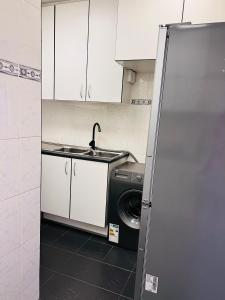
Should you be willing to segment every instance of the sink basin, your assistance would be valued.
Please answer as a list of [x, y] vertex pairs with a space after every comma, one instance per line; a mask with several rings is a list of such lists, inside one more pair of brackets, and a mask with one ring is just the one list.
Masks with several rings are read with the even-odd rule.
[[92, 157], [94, 157], [107, 158], [112, 159], [120, 155], [120, 153], [111, 152], [105, 151], [101, 151], [97, 150], [95, 151], [90, 151], [87, 153], [85, 154]]
[[71, 147], [63, 147], [59, 149], [57, 149], [54, 151], [67, 153], [80, 154], [84, 154], [88, 152], [89, 150], [84, 149], [80, 149]]

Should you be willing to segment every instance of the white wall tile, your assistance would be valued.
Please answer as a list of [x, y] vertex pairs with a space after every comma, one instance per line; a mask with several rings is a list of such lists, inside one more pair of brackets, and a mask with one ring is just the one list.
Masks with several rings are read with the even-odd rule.
[[20, 196], [17, 196], [0, 202], [0, 239], [1, 243], [0, 252], [0, 258], [4, 257], [5, 256], [20, 246], [21, 242], [21, 217], [20, 208], [21, 210], [20, 201]]
[[21, 174], [20, 163], [20, 145], [19, 140], [15, 139], [10, 139], [12, 140], [0, 140], [0, 201], [16, 195], [21, 191], [20, 178]]
[[[36, 280], [39, 276], [39, 237], [35, 237], [35, 238], [27, 242], [21, 247], [22, 265], [22, 289], [23, 291], [30, 287], [33, 283], [36, 283]], [[29, 300], [33, 299], [35, 298], [29, 298], [31, 299]]]
[[10, 76], [0, 73], [0, 139], [17, 138], [19, 137], [19, 125], [20, 117], [19, 113], [20, 107], [20, 100], [18, 96], [18, 78], [16, 77]]
[[32, 190], [25, 193], [21, 195], [21, 213], [22, 233], [21, 231], [22, 244], [33, 239], [34, 238], [39, 238], [40, 234], [40, 188], [39, 188]]
[[[1, 73], [0, 78], [0, 243], [0, 300], [39, 300], [39, 254], [40, 198], [39, 188], [40, 184], [40, 154], [41, 150], [40, 143], [41, 128], [40, 124], [41, 116], [41, 101], [40, 97], [41, 89], [40, 83], [16, 77], [9, 76]], [[2, 0], [0, 7], [0, 25], [2, 29], [0, 37], [0, 58], [34, 68], [41, 68], [41, 8], [40, 10], [41, 0]], [[36, 187], [36, 190], [31, 190]]]
[[22, 0], [32, 5], [38, 9], [42, 8], [41, 7], [41, 0]]
[[40, 8], [41, 0], [4, 0], [4, 3], [1, 2], [0, 19], [0, 27], [5, 29], [1, 31], [0, 42], [0, 57], [7, 60], [30, 66], [37, 68], [41, 68], [41, 42], [40, 44], [41, 36], [41, 10]]
[[0, 139], [6, 139], [24, 137], [40, 136], [41, 132], [41, 108], [40, 93], [41, 87], [40, 82], [33, 81], [6, 75], [1, 73], [0, 74]]
[[19, 18], [17, 26], [19, 26], [18, 38], [17, 59], [18, 63], [30, 66], [37, 68], [41, 68], [41, 55], [40, 57], [41, 49], [41, 8], [37, 9], [37, 6], [31, 5], [39, 1], [32, 1], [16, 0], [20, 2], [18, 13]]
[[19, 93], [20, 101], [22, 104], [19, 109], [20, 121], [20, 137], [27, 137], [40, 136], [41, 130], [41, 107], [40, 96], [41, 98], [40, 91], [40, 83], [34, 81], [21, 79], [20, 83], [19, 88], [21, 92]]
[[33, 283], [32, 281], [32, 284], [28, 287], [23, 290], [21, 294], [22, 294], [21, 300], [38, 300], [39, 298], [39, 281], [37, 277]]
[[28, 191], [32, 189], [36, 188], [40, 186], [40, 179], [41, 157], [41, 151], [40, 138], [38, 137], [34, 137], [32, 138], [24, 138], [20, 140], [21, 165], [21, 190], [24, 191]]
[[[22, 300], [21, 295], [21, 287], [22, 283], [21, 278], [21, 265], [20, 252], [20, 248], [18, 248], [15, 252], [9, 253], [3, 258], [1, 256], [0, 263], [0, 299], [3, 300]], [[38, 298], [34, 298], [34, 300], [37, 300]], [[2, 241], [1, 239], [1, 243], [2, 245]]]
[[1, 30], [0, 41], [0, 57], [8, 60], [12, 60], [12, 61], [16, 59], [17, 53], [15, 46], [18, 40], [19, 29], [18, 26], [19, 22], [19, 18], [20, 0], [18, 1], [12, 0], [8, 0], [6, 1], [1, 1], [0, 18], [0, 28], [4, 29], [5, 30]]

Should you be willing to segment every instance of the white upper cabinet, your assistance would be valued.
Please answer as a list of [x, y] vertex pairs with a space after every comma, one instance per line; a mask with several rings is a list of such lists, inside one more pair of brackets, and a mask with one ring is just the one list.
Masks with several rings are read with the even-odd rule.
[[115, 60], [116, 30], [117, 20], [118, 0], [90, 0], [89, 34], [88, 59], [87, 88], [87, 101], [121, 102], [122, 87], [123, 69]]
[[42, 99], [53, 99], [54, 97], [54, 6], [48, 6], [42, 8]]
[[119, 0], [117, 33], [116, 54], [116, 60], [129, 60], [152, 59], [156, 59], [157, 43], [158, 39], [159, 25], [163, 25], [171, 23], [178, 23], [182, 21], [183, 0], [172, 0], [168, 1], [162, 0]]
[[86, 78], [87, 48], [88, 26], [88, 1], [79, 1], [70, 3], [60, 4], [56, 6], [55, 36], [55, 96], [56, 100], [85, 100]]
[[184, 22], [191, 22], [195, 24], [198, 23], [205, 23], [220, 22], [224, 22], [225, 20], [225, 0], [185, 0], [184, 13]]

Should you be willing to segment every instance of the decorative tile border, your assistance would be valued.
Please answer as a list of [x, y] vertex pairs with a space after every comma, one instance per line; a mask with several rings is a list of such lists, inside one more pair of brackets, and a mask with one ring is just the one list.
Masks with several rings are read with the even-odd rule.
[[10, 75], [15, 76], [22, 78], [36, 81], [40, 82], [41, 80], [41, 72], [40, 70], [25, 66], [11, 62], [6, 60], [0, 59], [0, 72], [3, 73]]
[[8, 74], [14, 76], [18, 76], [19, 74], [19, 65], [5, 60], [0, 59], [0, 72]]
[[152, 104], [152, 100], [150, 99], [132, 99], [131, 102], [131, 104], [138, 105], [151, 105]]
[[39, 70], [32, 68], [21, 65], [19, 65], [20, 71], [19, 77], [32, 80], [36, 81], [40, 81], [41, 79], [41, 74], [40, 70]]

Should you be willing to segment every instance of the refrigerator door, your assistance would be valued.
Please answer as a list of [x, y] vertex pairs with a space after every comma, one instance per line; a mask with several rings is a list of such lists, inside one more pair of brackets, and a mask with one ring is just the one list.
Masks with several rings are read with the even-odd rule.
[[154, 161], [155, 143], [157, 135], [159, 115], [159, 111], [161, 95], [161, 88], [163, 80], [162, 77], [163, 77], [164, 61], [166, 55], [167, 33], [167, 27], [160, 27], [159, 34], [158, 42], [157, 57], [154, 80], [155, 84], [154, 85], [153, 104], [152, 105], [150, 122], [149, 127], [149, 134], [147, 151], [146, 155], [145, 170], [144, 186], [143, 188], [142, 203], [141, 220], [139, 238], [138, 253], [136, 273], [135, 290], [135, 300], [140, 300], [140, 296], [142, 288], [143, 263], [144, 261], [145, 247], [147, 232], [147, 227], [151, 204], [151, 191], [152, 173], [154, 169]]
[[152, 207], [149, 221], [146, 240], [143, 277], [144, 283], [140, 299], [145, 300], [155, 299], [160, 300], [218, 300], [225, 299], [225, 23], [203, 25], [175, 25], [168, 28], [169, 37], [164, 86], [162, 92], [162, 100], [155, 160], [152, 190]]

